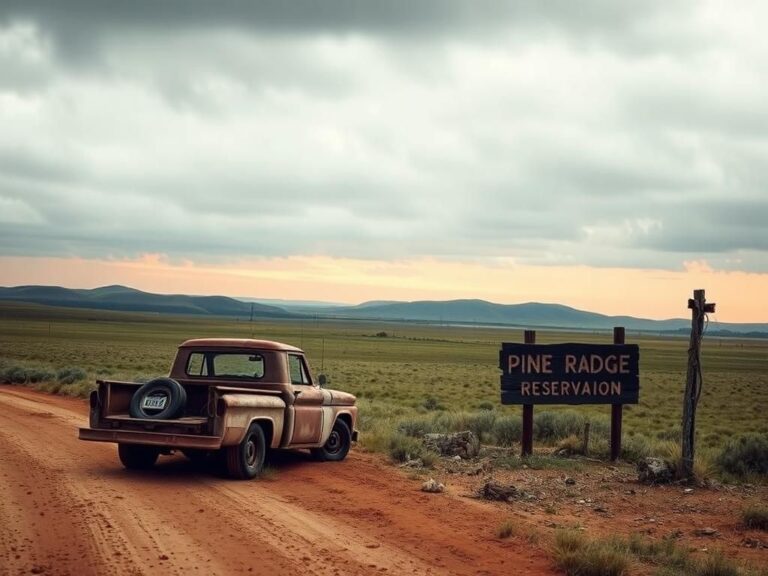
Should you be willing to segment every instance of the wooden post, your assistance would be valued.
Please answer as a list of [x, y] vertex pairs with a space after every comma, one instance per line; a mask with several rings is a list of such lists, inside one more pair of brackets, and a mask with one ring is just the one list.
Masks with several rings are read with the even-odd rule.
[[[522, 457], [530, 456], [532, 454], [533, 436], [533, 404], [524, 404], [523, 407], [522, 434], [522, 446], [521, 453]], [[536, 332], [533, 330], [524, 330], [524, 344], [535, 344], [536, 336]]]
[[[611, 435], [610, 458], [613, 462], [619, 459], [621, 452], [622, 428], [623, 408], [623, 404], [612, 404], [611, 417]], [[613, 334], [613, 344], [625, 344], [625, 327], [614, 327]]]
[[692, 323], [690, 340], [688, 352], [688, 360], [682, 422], [682, 467], [681, 474], [684, 479], [692, 479], [694, 475], [695, 435], [695, 419], [697, 404], [701, 393], [702, 379], [700, 353], [701, 342], [703, 335], [704, 320], [707, 313], [715, 313], [715, 303], [707, 304], [705, 297], [705, 289], [694, 290], [693, 299], [688, 300], [688, 308], [692, 310]]

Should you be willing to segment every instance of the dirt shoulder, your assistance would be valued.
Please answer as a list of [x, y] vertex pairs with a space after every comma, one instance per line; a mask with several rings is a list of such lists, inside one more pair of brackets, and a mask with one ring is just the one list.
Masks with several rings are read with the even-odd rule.
[[266, 480], [235, 482], [198, 470], [181, 456], [162, 458], [155, 470], [139, 473], [125, 471], [118, 462], [114, 445], [78, 441], [76, 428], [86, 423], [87, 406], [82, 400], [47, 395], [23, 388], [0, 386], [0, 569], [0, 574], [38, 573], [51, 574], [322, 574], [557, 574], [544, 550], [521, 536], [502, 541], [495, 536], [498, 525], [509, 517], [512, 508], [465, 498], [461, 487], [433, 496], [420, 491], [421, 482], [386, 464], [380, 457], [353, 451], [344, 463], [315, 463], [299, 453], [278, 458]]

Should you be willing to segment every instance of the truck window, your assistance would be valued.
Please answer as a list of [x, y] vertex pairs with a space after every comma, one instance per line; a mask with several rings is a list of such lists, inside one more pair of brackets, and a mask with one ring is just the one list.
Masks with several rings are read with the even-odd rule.
[[247, 379], [261, 379], [264, 375], [264, 359], [262, 355], [249, 353], [192, 353], [186, 373], [190, 376]]
[[309, 385], [310, 381], [308, 377], [306, 367], [302, 358], [302, 357], [294, 355], [289, 355], [289, 368], [291, 380], [291, 383], [297, 385]]
[[205, 355], [201, 353], [192, 353], [189, 358], [187, 369], [187, 375], [194, 376], [207, 376], [207, 364], [205, 360]]

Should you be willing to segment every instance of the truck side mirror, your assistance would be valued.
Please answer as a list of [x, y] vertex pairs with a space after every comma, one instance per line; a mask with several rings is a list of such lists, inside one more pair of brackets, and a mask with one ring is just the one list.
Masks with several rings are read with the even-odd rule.
[[318, 377], [318, 382], [320, 387], [322, 388], [326, 386], [327, 382], [327, 376], [324, 374], [320, 374]]

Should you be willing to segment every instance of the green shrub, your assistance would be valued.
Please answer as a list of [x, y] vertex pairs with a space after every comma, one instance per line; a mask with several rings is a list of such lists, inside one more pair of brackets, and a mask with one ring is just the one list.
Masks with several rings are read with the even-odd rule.
[[434, 431], [434, 423], [424, 418], [413, 418], [401, 420], [396, 427], [398, 431], [407, 436], [416, 437], [421, 437], [425, 434], [430, 433]]
[[579, 436], [583, 435], [584, 425], [586, 421], [583, 415], [570, 411], [564, 411], [562, 412], [543, 412], [534, 418], [534, 438], [538, 440], [551, 443], [572, 435]]
[[87, 378], [87, 373], [82, 369], [78, 367], [68, 367], [60, 370], [57, 375], [58, 382], [63, 385], [69, 385]]
[[753, 474], [768, 475], [768, 435], [746, 434], [734, 438], [728, 441], [716, 459], [717, 465], [724, 471], [738, 477], [745, 477]]
[[482, 410], [493, 411], [495, 408], [495, 404], [491, 402], [485, 401], [483, 402], [482, 402], [478, 405], [478, 409]]
[[424, 401], [422, 405], [425, 409], [430, 411], [439, 410], [445, 410], [438, 399], [432, 396], [428, 396]]
[[27, 372], [27, 378], [29, 382], [34, 383], [38, 383], [51, 381], [55, 379], [56, 374], [49, 370], [38, 368], [30, 368]]
[[421, 441], [415, 438], [397, 433], [389, 438], [388, 452], [393, 461], [398, 462], [405, 462], [409, 460], [419, 458], [425, 450]]
[[23, 384], [27, 382], [27, 374], [26, 369], [20, 366], [12, 366], [3, 370], [2, 377], [2, 382], [10, 384]]
[[651, 456], [653, 452], [653, 443], [649, 438], [641, 434], [635, 434], [635, 435], [623, 438], [621, 449], [621, 458], [627, 461], [636, 462], [644, 458]]
[[493, 426], [492, 435], [498, 445], [503, 446], [511, 446], [516, 443], [520, 442], [522, 431], [522, 420], [520, 416], [507, 415], [496, 418]]
[[742, 521], [747, 528], [768, 531], [768, 506], [756, 504], [746, 506], [742, 512]]
[[480, 441], [488, 441], [493, 433], [496, 416], [495, 412], [487, 411], [480, 411], [480, 412], [468, 414], [465, 419], [466, 425], [465, 429], [469, 429], [477, 436]]

